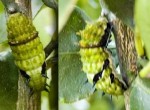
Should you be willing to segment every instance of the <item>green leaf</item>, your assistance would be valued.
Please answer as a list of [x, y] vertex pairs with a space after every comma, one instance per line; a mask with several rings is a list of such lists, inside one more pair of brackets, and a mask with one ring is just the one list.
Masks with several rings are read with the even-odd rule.
[[150, 10], [150, 1], [148, 0], [136, 0], [135, 7], [135, 23], [138, 31], [144, 43], [144, 45], [146, 52], [147, 57], [150, 59], [150, 42], [149, 44], [150, 39], [149, 34], [150, 36], [150, 22], [149, 17], [150, 19], [150, 12], [149, 14]]
[[112, 100], [111, 97], [111, 95], [107, 94], [106, 93], [103, 97], [102, 94], [102, 93], [103, 92], [97, 91], [92, 95], [91, 96], [88, 100], [90, 104], [90, 106], [88, 110], [125, 110], [124, 103], [124, 96], [119, 96], [115, 97], [117, 96], [112, 96]]
[[74, 8], [74, 6], [72, 6], [76, 4], [78, 0], [60, 0], [59, 3], [60, 4], [59, 7], [59, 33], [61, 31], [68, 19], [70, 15]]
[[0, 44], [0, 52], [4, 52], [5, 51], [10, 50], [10, 47], [7, 40], [1, 43]]
[[133, 82], [131, 89], [132, 87], [130, 95], [130, 110], [149, 110], [150, 94], [150, 83], [149, 79], [141, 79], [138, 77], [137, 77], [134, 83]]
[[0, 4], [0, 23], [1, 21], [0, 30], [0, 43], [4, 42], [4, 40], [5, 42], [7, 38], [6, 25], [6, 14], [4, 10], [4, 7], [1, 1]]
[[133, 18], [134, 3], [135, 0], [100, 0], [100, 1], [102, 8], [104, 8], [110, 10], [112, 12], [126, 24], [131, 27], [133, 28], [134, 27]]
[[78, 6], [84, 10], [87, 14], [88, 15], [90, 16], [92, 20], [97, 20], [99, 17], [101, 12], [101, 8], [99, 2], [99, 0], [78, 0], [77, 6]]
[[18, 91], [17, 92], [18, 86], [18, 70], [14, 63], [14, 58], [13, 58], [11, 53], [7, 51], [3, 52], [1, 52], [0, 55], [0, 109], [3, 110], [16, 110], [16, 106]]
[[45, 5], [49, 7], [57, 10], [58, 6], [58, 4], [56, 0], [42, 0]]
[[86, 21], [89, 21], [89, 18], [85, 15], [86, 14], [79, 9], [80, 8], [75, 8], [75, 9], [71, 15], [66, 25], [63, 29], [59, 36], [59, 97], [61, 101], [67, 102], [71, 102], [76, 101], [83, 98], [87, 97], [93, 92], [94, 88], [92, 88], [92, 85], [88, 83], [86, 83], [87, 78], [85, 73], [82, 70], [82, 65], [80, 59], [79, 51], [79, 47], [78, 43], [80, 38], [76, 33], [77, 32], [85, 27], [86, 23]]

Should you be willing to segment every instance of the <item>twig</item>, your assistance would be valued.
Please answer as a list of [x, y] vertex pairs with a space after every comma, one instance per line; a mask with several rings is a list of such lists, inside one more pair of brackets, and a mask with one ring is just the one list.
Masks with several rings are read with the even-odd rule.
[[58, 110], [58, 6], [56, 1], [54, 0], [42, 0], [46, 6], [47, 5], [49, 7], [54, 9], [56, 18], [56, 30], [50, 42], [46, 48], [44, 50], [46, 54], [46, 58], [47, 57], [53, 52], [54, 52], [53, 57], [51, 57], [51, 58], [47, 60], [47, 68], [51, 67], [52, 80], [50, 84], [51, 88], [50, 89], [49, 100], [50, 104], [50, 108], [53, 110]]
[[59, 9], [55, 10], [56, 22], [56, 28], [55, 33], [54, 33], [50, 42], [45, 48], [44, 50], [46, 54], [46, 58], [50, 55], [53, 50], [57, 50], [58, 48], [58, 10]]
[[[52, 64], [51, 68], [52, 80], [50, 84], [51, 87], [49, 97], [50, 106], [51, 110], [58, 110], [58, 62], [56, 62]], [[57, 48], [54, 52], [54, 57], [55, 55], [58, 59], [58, 53]]]
[[[115, 38], [117, 50], [118, 55], [119, 63], [120, 68], [123, 79], [129, 88], [129, 86], [130, 86], [132, 82], [135, 78], [138, 72], [138, 69], [136, 64], [137, 58], [137, 54], [135, 48], [134, 40], [134, 36], [133, 31], [120, 20], [117, 17], [117, 19], [113, 21], [114, 30], [113, 31], [115, 35]], [[130, 110], [130, 91], [128, 90], [124, 93], [125, 98], [124, 101], [125, 99], [126, 110]]]
[[52, 51], [58, 48], [58, 42], [57, 35], [57, 31], [55, 31], [54, 35], [53, 35], [51, 40], [49, 44], [48, 44], [44, 50], [46, 54], [46, 59], [52, 52]]
[[134, 34], [131, 28], [130, 30], [130, 27], [126, 26], [122, 21], [117, 18], [117, 19], [113, 21], [114, 30], [113, 30], [115, 35], [115, 39], [117, 51], [118, 54], [119, 64], [122, 76], [123, 76], [123, 80], [125, 81], [127, 85], [130, 85], [133, 80], [137, 74], [137, 67], [136, 63], [137, 59], [137, 54], [135, 49], [134, 40]]

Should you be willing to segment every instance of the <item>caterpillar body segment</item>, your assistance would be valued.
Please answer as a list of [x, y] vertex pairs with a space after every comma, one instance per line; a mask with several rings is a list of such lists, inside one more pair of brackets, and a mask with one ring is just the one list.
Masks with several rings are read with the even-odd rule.
[[[81, 36], [81, 40], [79, 42], [81, 48], [88, 48], [88, 47], [92, 48], [97, 47], [106, 47], [108, 43], [110, 37], [110, 33], [112, 28], [110, 24], [108, 23], [106, 18], [102, 17], [96, 22], [87, 24], [86, 28], [85, 29], [78, 32], [77, 34]], [[89, 32], [92, 35], [90, 36], [89, 37]]]
[[80, 52], [82, 65], [82, 69], [87, 75], [88, 81], [94, 85], [92, 86], [95, 86], [97, 90], [101, 90], [106, 93], [113, 95], [121, 95], [126, 89], [123, 82], [119, 80], [117, 76], [116, 77], [116, 72], [112, 62], [111, 56], [107, 48], [108, 43], [110, 39], [111, 33], [110, 35], [112, 27], [110, 23], [108, 23], [107, 19], [103, 17], [101, 17], [97, 22], [89, 24], [86, 25], [85, 29], [78, 32], [78, 36], [79, 34], [81, 36], [81, 40], [79, 41], [80, 47]]
[[31, 20], [28, 17], [21, 13], [14, 13], [9, 16], [7, 23], [8, 41], [9, 44], [12, 51], [12, 53], [15, 59], [15, 63], [18, 68], [19, 68], [21, 73], [27, 80], [29, 86], [32, 90], [33, 92], [40, 91], [44, 90], [46, 87], [46, 70], [45, 57], [45, 53], [43, 49], [42, 43], [40, 42], [40, 38], [38, 37], [38, 33], [33, 25]]

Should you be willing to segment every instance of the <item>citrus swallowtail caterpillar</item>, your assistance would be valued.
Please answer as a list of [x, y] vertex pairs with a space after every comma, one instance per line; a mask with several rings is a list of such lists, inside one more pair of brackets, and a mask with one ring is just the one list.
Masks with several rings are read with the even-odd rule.
[[27, 80], [29, 86], [33, 92], [40, 91], [46, 89], [46, 77], [47, 79], [46, 72], [45, 55], [42, 44], [40, 41], [40, 38], [38, 37], [38, 33], [33, 25], [31, 20], [26, 16], [24, 14], [17, 12], [19, 13], [14, 13], [9, 16], [7, 23], [8, 38], [8, 42], [12, 51], [12, 53], [15, 59], [15, 63], [18, 68], [19, 68], [20, 72]]
[[107, 19], [103, 17], [101, 17], [98, 21], [90, 24], [90, 23], [86, 25], [85, 29], [82, 30], [78, 32], [78, 36], [79, 34], [81, 36], [81, 40], [79, 41], [80, 47], [80, 51], [82, 66], [83, 71], [87, 74], [88, 81], [94, 85], [92, 86], [95, 86], [97, 90], [103, 90], [104, 93], [107, 93], [113, 95], [119, 95], [123, 94], [124, 90], [126, 90], [126, 89], [123, 82], [119, 80], [117, 76], [116, 77], [116, 72], [113, 65], [110, 52], [108, 51], [107, 46], [110, 39], [111, 33], [111, 29], [112, 27], [110, 23], [108, 23]]

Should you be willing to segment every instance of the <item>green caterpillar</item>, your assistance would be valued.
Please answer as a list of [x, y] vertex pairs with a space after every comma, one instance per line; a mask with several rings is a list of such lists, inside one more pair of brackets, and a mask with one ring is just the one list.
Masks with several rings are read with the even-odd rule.
[[46, 72], [45, 55], [42, 44], [40, 41], [40, 38], [38, 37], [38, 33], [33, 25], [31, 20], [26, 16], [24, 14], [17, 12], [19, 13], [14, 13], [9, 16], [7, 23], [8, 41], [9, 44], [12, 51], [12, 53], [15, 59], [15, 63], [18, 68], [19, 68], [20, 72], [27, 80], [28, 84], [32, 91], [32, 92], [41, 91], [45, 89], [46, 91], [46, 77], [47, 79]]
[[82, 67], [83, 71], [87, 74], [88, 81], [93, 84], [96, 88], [96, 89], [103, 90], [104, 93], [107, 93], [113, 95], [121, 95], [126, 89], [123, 82], [122, 82], [117, 78], [115, 69], [114, 68], [112, 62], [111, 56], [107, 48], [108, 43], [109, 41], [111, 30], [112, 27], [111, 27], [110, 23], [108, 23], [107, 19], [103, 17], [101, 17], [98, 21], [90, 24], [87, 24], [85, 28], [77, 33], [77, 34], [81, 36], [81, 40], [79, 41], [80, 47], [80, 49], [81, 61], [83, 65]]

